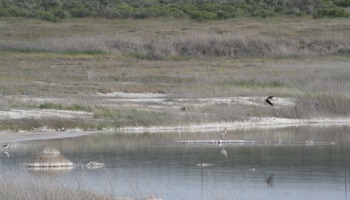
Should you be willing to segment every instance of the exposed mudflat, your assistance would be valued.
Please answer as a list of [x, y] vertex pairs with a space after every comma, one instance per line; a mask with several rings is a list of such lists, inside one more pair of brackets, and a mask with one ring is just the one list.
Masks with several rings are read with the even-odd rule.
[[[99, 93], [95, 95], [98, 103], [106, 105], [110, 102], [118, 102], [118, 106], [133, 106], [145, 109], [171, 109], [180, 107], [187, 104], [194, 106], [204, 106], [218, 104], [226, 104], [258, 106], [271, 106], [264, 103], [265, 97], [235, 97], [184, 99], [185, 98], [170, 98], [165, 94], [143, 93], [115, 93], [101, 94]], [[350, 119], [344, 118], [335, 118], [329, 119], [325, 118], [313, 119], [293, 119], [269, 117], [252, 117], [242, 121], [217, 122], [197, 124], [169, 126], [159, 126], [147, 127], [139, 126], [118, 128], [116, 131], [131, 133], [137, 133], [150, 132], [154, 133], [184, 131], [218, 131], [224, 128], [231, 129], [264, 128], [307, 125], [316, 125], [343, 124], [350, 123]], [[103, 131], [84, 131], [80, 129], [74, 129], [57, 131], [48, 129], [47, 127], [41, 127], [29, 132], [21, 131], [16, 132], [4, 131], [0, 132], [0, 142], [9, 142], [58, 138], [69, 137], [73, 137], [101, 132]], [[65, 118], [63, 119], [74, 118], [86, 119], [92, 117], [93, 113], [78, 111], [59, 110], [49, 109], [11, 109], [0, 111], [0, 119], [11, 119], [34, 118], [38, 119], [51, 117], [54, 118]], [[292, 106], [295, 104], [294, 99], [288, 98], [274, 98], [273, 102], [276, 108], [288, 106]], [[41, 102], [46, 102], [45, 98], [31, 98], [23, 95], [22, 101]], [[65, 102], [64, 98], [57, 98], [54, 102]], [[47, 99], [48, 102], [52, 102], [52, 99]], [[104, 132], [109, 131], [115, 131], [111, 130], [104, 130]]]
[[[269, 105], [264, 102], [266, 97], [226, 97], [204, 98], [178, 98], [170, 97], [166, 94], [146, 93], [128, 93], [117, 92], [113, 93], [98, 93], [89, 98], [96, 105], [127, 107], [131, 107], [141, 109], [150, 109], [154, 110], [171, 109], [178, 109], [184, 106], [200, 107], [213, 105], [226, 104], [238, 105], [255, 106], [262, 106], [269, 107]], [[34, 118], [52, 117], [63, 118], [89, 118], [93, 116], [93, 114], [88, 112], [64, 110], [44, 109], [9, 109], [7, 110], [0, 110], [0, 119], [11, 119]], [[20, 102], [25, 103], [44, 103], [48, 102], [53, 103], [64, 103], [69, 102], [78, 104], [79, 100], [75, 99], [55, 98], [41, 98], [31, 97], [23, 95], [14, 97]], [[294, 99], [290, 98], [285, 98], [275, 97], [272, 101], [275, 105], [276, 108], [295, 105]]]

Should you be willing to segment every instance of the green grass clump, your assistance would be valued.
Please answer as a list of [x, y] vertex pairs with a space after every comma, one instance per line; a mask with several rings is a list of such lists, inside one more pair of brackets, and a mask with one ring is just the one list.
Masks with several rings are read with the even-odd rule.
[[323, 94], [313, 95], [301, 96], [297, 98], [296, 105], [292, 111], [294, 117], [304, 118], [321, 117], [332, 117], [341, 116], [346, 117], [350, 116], [350, 97], [345, 95], [338, 94], [332, 93], [327, 94]]
[[[68, 110], [75, 111], [82, 111], [89, 112], [93, 113], [93, 119], [87, 119], [85, 123], [81, 123], [85, 120], [79, 119], [51, 119], [50, 127], [55, 129], [59, 129], [63, 127], [68, 128], [74, 128], [73, 123], [83, 125], [82, 129], [90, 129], [96, 127], [110, 127], [135, 126], [155, 126], [159, 124], [169, 124], [174, 117], [169, 113], [138, 109], [128, 108], [120, 108], [101, 106], [87, 106], [75, 104], [71, 105], [67, 105], [52, 103], [43, 103], [45, 104], [40, 104], [39, 108], [42, 109]], [[22, 126], [27, 130], [31, 127], [38, 128], [44, 124], [38, 120], [32, 119], [22, 120]], [[9, 126], [12, 126], [10, 121], [8, 121]], [[16, 129], [20, 128], [20, 126], [14, 128]], [[91, 123], [91, 125], [87, 124]]]
[[76, 104], [70, 105], [66, 105], [55, 103], [42, 103], [44, 104], [40, 104], [39, 107], [41, 109], [47, 109], [64, 110], [81, 111], [92, 112], [93, 110], [94, 109], [90, 106], [80, 105]]
[[172, 114], [164, 112], [151, 111], [147, 110], [142, 110], [130, 108], [111, 109], [103, 107], [99, 107], [94, 110], [94, 118], [98, 120], [104, 120], [103, 124], [106, 126], [113, 127], [138, 126], [152, 126], [172, 124], [176, 118]]
[[40, 104], [39, 107], [41, 109], [53, 109], [60, 110], [64, 110], [64, 106], [62, 104], [48, 103], [43, 103], [45, 104]]
[[285, 86], [282, 82], [274, 80], [263, 81], [259, 81], [251, 79], [247, 80], [233, 80], [235, 81], [226, 80], [219, 83], [220, 86], [229, 87], [243, 87], [254, 88], [252, 87], [258, 88], [263, 87], [261, 88], [267, 87], [272, 88], [283, 87]]

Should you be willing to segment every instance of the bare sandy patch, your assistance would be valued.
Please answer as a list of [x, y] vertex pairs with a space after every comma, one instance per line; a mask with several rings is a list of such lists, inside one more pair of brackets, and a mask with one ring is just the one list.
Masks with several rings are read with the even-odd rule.
[[15, 119], [32, 118], [36, 119], [45, 118], [63, 118], [67, 119], [78, 118], [89, 118], [93, 116], [93, 114], [88, 112], [78, 111], [59, 110], [45, 109], [39, 109], [25, 110], [15, 109], [11, 109], [9, 110], [0, 110], [0, 120], [7, 119]]
[[[108, 93], [104, 94], [99, 93], [95, 96], [103, 97], [103, 101], [118, 103], [118, 105], [126, 105], [130, 106], [131, 104], [134, 106], [147, 106], [152, 103], [152, 107], [157, 106], [156, 108], [177, 108], [182, 106], [189, 105], [197, 107], [214, 105], [223, 104], [246, 105], [247, 106], [270, 106], [265, 103], [266, 97], [226, 97], [204, 98], [178, 98], [172, 97], [167, 94], [145, 93], [129, 93], [116, 92], [112, 93]], [[282, 106], [295, 106], [295, 99], [291, 98], [273, 97], [272, 101], [277, 107]]]
[[151, 93], [128, 93], [118, 92], [114, 92], [112, 93], [97, 93], [97, 96], [103, 97], [114, 98], [125, 98], [129, 99], [144, 98], [150, 99], [153, 98], [159, 98], [169, 96], [165, 94]]

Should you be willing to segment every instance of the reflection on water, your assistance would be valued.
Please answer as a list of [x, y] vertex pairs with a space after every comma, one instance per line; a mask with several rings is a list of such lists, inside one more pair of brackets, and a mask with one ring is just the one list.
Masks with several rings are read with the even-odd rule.
[[50, 177], [52, 178], [56, 177], [55, 178], [60, 176], [66, 174], [72, 170], [74, 168], [70, 168], [66, 167], [68, 168], [27, 168], [29, 174], [33, 175], [37, 177], [41, 177], [46, 178]]
[[[270, 129], [228, 130], [224, 140], [253, 140], [257, 143], [213, 144], [178, 144], [171, 141], [206, 140], [221, 140], [221, 132], [148, 134], [126, 134], [118, 133], [100, 134], [74, 138], [12, 143], [11, 147], [2, 152], [0, 159], [1, 176], [17, 177], [19, 173], [28, 174], [27, 179], [49, 179], [74, 188], [114, 194], [120, 196], [156, 195], [165, 199], [318, 199], [347, 199], [347, 172], [349, 164], [350, 140], [350, 126], [307, 126], [290, 128]], [[76, 168], [65, 171], [37, 171], [27, 170], [23, 165], [31, 157], [48, 146], [56, 148], [66, 157], [76, 164]], [[104, 163], [103, 167], [95, 168], [88, 168], [86, 164], [91, 163]]]

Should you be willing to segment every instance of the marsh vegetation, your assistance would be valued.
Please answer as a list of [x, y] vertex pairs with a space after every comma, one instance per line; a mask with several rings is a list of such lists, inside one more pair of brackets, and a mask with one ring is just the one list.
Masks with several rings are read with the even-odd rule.
[[[31, 130], [44, 126], [58, 130], [73, 128], [80, 128], [84, 130], [131, 126], [154, 126], [165, 125], [174, 126], [212, 122], [227, 122], [248, 119], [252, 117], [316, 118], [325, 117], [348, 117], [350, 108], [349, 90], [350, 86], [349, 56], [350, 48], [350, 25], [347, 19], [327, 19], [317, 20], [307, 17], [294, 18], [280, 17], [267, 19], [251, 18], [237, 18], [228, 20], [203, 23], [185, 19], [153, 19], [133, 20], [129, 19], [113, 20], [84, 18], [66, 20], [55, 24], [35, 19], [13, 18], [1, 18], [0, 47], [0, 86], [2, 98], [0, 104], [2, 111], [1, 130]], [[6, 116], [6, 110], [21, 110], [52, 111], [88, 113], [88, 117], [63, 117], [55, 116], [42, 118], [26, 117], [11, 118]], [[264, 104], [264, 99], [271, 95], [277, 96], [281, 103], [272, 109]]]
[[[274, 117], [304, 119], [309, 118], [347, 118], [350, 114], [350, 27], [348, 1], [216, 1], [82, 1], [13, 1], [1, 0], [0, 5], [0, 131], [22, 131], [58, 130], [63, 131], [70, 129], [89, 130], [135, 126], [183, 126], [187, 125], [248, 120], [252, 118]], [[112, 195], [88, 192], [78, 185], [76, 190], [61, 184], [38, 179], [32, 182], [26, 182], [3, 175], [0, 187], [1, 199], [63, 199], [117, 199]], [[68, 140], [57, 145], [67, 152], [80, 144], [86, 155], [94, 155], [111, 148], [110, 158], [122, 158], [126, 149], [132, 149], [132, 166], [140, 166], [137, 159], [153, 157], [148, 155], [143, 156], [133, 148], [140, 148], [140, 142], [150, 143], [142, 137], [149, 136], [145, 134], [129, 142], [118, 140], [94, 138], [89, 141], [78, 141]], [[264, 103], [265, 98], [271, 95], [277, 97], [272, 108]], [[233, 137], [249, 137], [249, 133], [238, 132]], [[272, 142], [280, 139], [279, 132], [269, 137]], [[324, 152], [332, 152], [327, 149], [319, 152], [332, 164]], [[185, 152], [173, 155], [195, 155], [198, 160], [198, 155]], [[163, 136], [152, 137], [159, 144]], [[218, 151], [215, 147], [212, 158], [217, 158]], [[177, 157], [170, 154], [160, 159]], [[137, 192], [134, 199], [143, 199]], [[303, 142], [311, 137], [303, 137], [299, 140]], [[293, 130], [285, 140], [297, 132]], [[13, 159], [8, 155], [2, 161]], [[243, 160], [247, 157], [239, 150]], [[278, 152], [294, 152], [284, 149]], [[16, 151], [26, 147], [22, 144]], [[318, 130], [314, 137], [321, 135]], [[129, 174], [136, 174], [132, 169]], [[106, 179], [111, 174], [101, 177]], [[191, 137], [199, 136], [187, 134]]]

